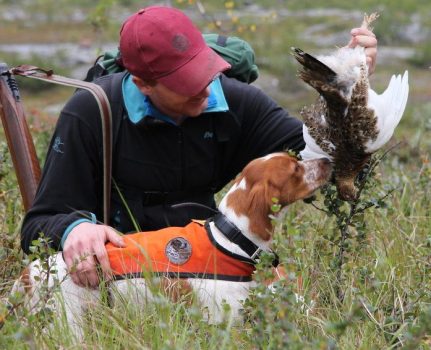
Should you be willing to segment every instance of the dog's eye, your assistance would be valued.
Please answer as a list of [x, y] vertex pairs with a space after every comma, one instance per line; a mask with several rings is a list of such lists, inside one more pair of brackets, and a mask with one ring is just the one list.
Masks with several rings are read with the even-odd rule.
[[300, 170], [300, 165], [297, 163], [295, 166], [295, 167], [294, 171], [297, 172]]

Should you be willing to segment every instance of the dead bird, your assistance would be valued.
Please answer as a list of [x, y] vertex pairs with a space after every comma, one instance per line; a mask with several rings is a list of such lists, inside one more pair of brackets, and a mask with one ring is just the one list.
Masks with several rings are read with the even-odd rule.
[[[391, 137], [403, 114], [407, 101], [409, 89], [407, 71], [402, 75], [392, 76], [387, 89], [380, 95], [371, 89], [368, 78], [368, 70], [364, 48], [358, 46], [354, 48], [343, 47], [336, 50], [333, 54], [326, 56], [313, 56], [297, 48], [292, 48], [294, 57], [302, 66], [299, 72], [299, 77], [305, 82], [319, 92], [320, 96], [315, 104], [305, 108], [300, 112], [304, 120], [303, 133], [306, 146], [300, 154], [303, 159], [311, 159], [325, 157], [329, 158], [334, 164], [335, 181], [340, 199], [351, 201], [357, 199], [357, 190], [354, 183], [356, 177], [370, 159], [371, 155], [383, 146]], [[378, 17], [375, 13], [369, 16], [365, 15], [362, 26], [366, 28]]]

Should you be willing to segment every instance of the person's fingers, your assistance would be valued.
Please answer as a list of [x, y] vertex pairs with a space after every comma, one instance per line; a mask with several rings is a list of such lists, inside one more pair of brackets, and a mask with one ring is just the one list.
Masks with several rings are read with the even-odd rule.
[[112, 277], [112, 272], [107, 252], [104, 246], [95, 249], [95, 257], [100, 265], [103, 275], [106, 280], [110, 280]]
[[76, 273], [78, 264], [79, 264], [79, 259], [74, 259], [74, 255], [72, 251], [70, 250], [66, 250], [68, 251], [63, 251], [63, 258], [65, 262], [67, 267], [67, 271], [68, 271], [72, 279], [72, 280], [75, 284], [79, 284], [81, 282], [80, 281]]
[[[95, 250], [95, 255], [99, 263], [104, 275], [106, 279], [110, 280], [112, 276], [112, 272], [107, 252], [104, 245], [99, 245]], [[126, 245], [122, 236], [118, 234], [115, 230], [109, 227], [105, 227], [106, 241], [110, 242], [116, 246], [121, 248], [126, 246]]]
[[73, 270], [73, 259], [70, 253], [63, 251], [63, 258], [66, 264], [68, 270], [69, 272], [72, 268]]
[[115, 246], [120, 247], [125, 247], [126, 245], [122, 236], [119, 234], [113, 229], [109, 227], [106, 227], [105, 229], [106, 237], [106, 241], [108, 241], [114, 244]]
[[376, 37], [376, 35], [370, 30], [366, 28], [360, 27], [358, 28], [353, 28], [350, 33], [352, 36], [363, 35], [372, 37]]
[[369, 47], [365, 49], [366, 56], [372, 58], [372, 57], [376, 57], [377, 55], [377, 48], [375, 47]]
[[90, 223], [82, 223], [73, 229], [66, 240], [64, 245], [63, 256], [66, 264], [70, 272], [73, 282], [81, 286], [94, 287], [98, 285], [100, 280], [98, 265], [99, 263], [104, 277], [107, 279], [111, 279], [111, 270], [108, 256], [105, 247], [105, 242], [110, 242], [118, 247], [125, 247], [126, 245], [122, 236], [116, 232], [113, 228], [103, 225], [97, 225]]
[[80, 255], [69, 252], [67, 254], [63, 253], [65, 262], [71, 278], [74, 283], [82, 287], [93, 287], [98, 285], [99, 279], [97, 275], [96, 263], [93, 257], [90, 253], [85, 253]]
[[362, 35], [357, 35], [359, 36], [352, 36], [347, 46], [351, 48], [353, 48], [357, 46], [361, 46], [367, 48], [376, 48], [378, 40], [374, 37]]
[[355, 28], [351, 30], [352, 37], [346, 47], [353, 48], [360, 46], [365, 48], [366, 61], [368, 68], [368, 74], [370, 75], [374, 72], [376, 64], [377, 58], [377, 46], [378, 42], [376, 37], [374, 33], [369, 30], [365, 28]]
[[368, 48], [365, 50], [366, 56], [366, 62], [368, 66], [368, 72], [370, 76], [375, 70], [376, 65], [377, 61], [377, 48]]
[[75, 284], [80, 285], [80, 280], [76, 272], [77, 272], [77, 266], [79, 262], [78, 260], [74, 262], [73, 261], [69, 264], [67, 264], [68, 268], [68, 270], [69, 274], [72, 279], [72, 280]]
[[377, 49], [375, 48], [368, 48], [366, 49], [365, 50], [366, 57], [367, 59], [367, 63], [369, 59], [369, 61], [375, 63], [377, 56]]
[[377, 40], [375, 37], [365, 36], [358, 36], [354, 37], [356, 38], [357, 45], [361, 46], [367, 49], [368, 48], [377, 48]]
[[99, 278], [94, 257], [92, 255], [82, 256], [82, 260], [78, 263], [76, 272], [75, 273], [79, 282], [77, 284], [81, 286], [94, 288], [98, 286], [99, 282]]

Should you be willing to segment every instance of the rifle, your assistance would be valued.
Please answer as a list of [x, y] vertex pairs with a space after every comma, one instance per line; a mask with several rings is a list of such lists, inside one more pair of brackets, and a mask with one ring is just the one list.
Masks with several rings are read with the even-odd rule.
[[98, 103], [102, 124], [104, 165], [103, 169], [104, 177], [103, 185], [104, 203], [103, 209], [104, 223], [108, 225], [111, 188], [112, 154], [112, 113], [108, 97], [102, 88], [96, 84], [53, 74], [51, 70], [44, 70], [34, 66], [24, 65], [9, 69], [5, 63], [0, 63], [0, 114], [13, 164], [16, 173], [25, 211], [29, 209], [32, 205], [40, 178], [40, 166], [21, 102], [19, 91], [14, 75], [24, 76], [62, 85], [85, 89], [91, 93]]
[[27, 211], [32, 205], [40, 178], [41, 171], [35, 148], [24, 113], [18, 86], [14, 77], [8, 69], [6, 64], [0, 62], [0, 114], [8, 146], [17, 178], [20, 191], [25, 211]]

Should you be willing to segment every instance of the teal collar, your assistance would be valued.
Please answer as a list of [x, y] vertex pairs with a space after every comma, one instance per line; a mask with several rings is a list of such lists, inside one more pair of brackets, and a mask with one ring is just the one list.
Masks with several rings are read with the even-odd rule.
[[[139, 122], [147, 116], [149, 116], [172, 124], [176, 124], [170, 117], [162, 113], [155, 108], [148, 97], [142, 93], [134, 83], [130, 74], [128, 74], [123, 78], [122, 87], [123, 97], [126, 109], [130, 120], [135, 124]], [[210, 94], [208, 98], [208, 105], [204, 113], [223, 112], [229, 110], [220, 81], [219, 77], [210, 84]]]

